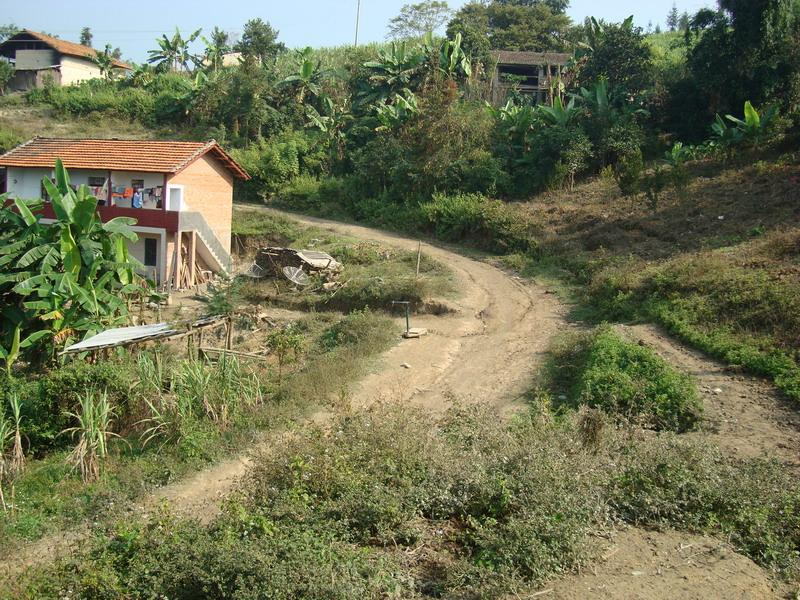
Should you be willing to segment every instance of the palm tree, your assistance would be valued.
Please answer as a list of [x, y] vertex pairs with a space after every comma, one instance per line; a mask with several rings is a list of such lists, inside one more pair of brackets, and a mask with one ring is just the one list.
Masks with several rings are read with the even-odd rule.
[[156, 67], [161, 70], [171, 70], [175, 71], [184, 70], [188, 70], [190, 63], [198, 64], [198, 57], [190, 53], [189, 47], [200, 35], [202, 29], [199, 29], [192, 33], [188, 38], [184, 39], [177, 27], [172, 38], [168, 38], [165, 33], [157, 42], [160, 48], [157, 50], [152, 50], [147, 53], [151, 56], [147, 61], [152, 64], [156, 64]]

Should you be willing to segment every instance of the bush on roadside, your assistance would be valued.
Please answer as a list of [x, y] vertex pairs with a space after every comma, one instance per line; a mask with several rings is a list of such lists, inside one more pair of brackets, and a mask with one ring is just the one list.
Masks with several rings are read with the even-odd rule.
[[431, 201], [421, 206], [423, 214], [438, 238], [448, 241], [463, 242], [489, 251], [501, 253], [532, 252], [536, 250], [536, 244], [531, 235], [531, 225], [523, 213], [500, 201], [489, 199], [479, 194], [460, 194], [454, 195], [434, 194]]
[[368, 410], [348, 411], [327, 424], [298, 429], [258, 457], [239, 491], [225, 503], [222, 515], [208, 526], [158, 513], [143, 523], [127, 522], [87, 543], [87, 551], [29, 574], [15, 597], [56, 598], [69, 592], [78, 597], [137, 597], [155, 592], [171, 598], [208, 598], [487, 597], [534, 591], [551, 577], [571, 572], [593, 557], [592, 537], [609, 530], [615, 521], [722, 536], [762, 566], [778, 570], [788, 578], [796, 576], [800, 543], [800, 487], [779, 464], [759, 460], [733, 461], [710, 446], [669, 433], [653, 436], [634, 435], [628, 428], [604, 428], [589, 446], [580, 414], [560, 420], [532, 412], [507, 423], [486, 406], [457, 407], [444, 414], [432, 428], [430, 414], [398, 404], [385, 404]]
[[567, 392], [568, 400], [574, 405], [586, 405], [601, 409], [611, 415], [626, 419], [642, 421], [647, 425], [659, 430], [685, 431], [691, 429], [700, 417], [702, 408], [694, 383], [689, 377], [678, 372], [650, 349], [625, 340], [609, 326], [602, 326], [593, 331], [564, 337], [553, 346], [549, 370], [552, 387]]

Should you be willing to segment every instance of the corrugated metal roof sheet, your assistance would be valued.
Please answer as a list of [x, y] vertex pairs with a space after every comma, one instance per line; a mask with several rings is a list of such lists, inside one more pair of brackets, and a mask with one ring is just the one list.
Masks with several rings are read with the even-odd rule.
[[504, 65], [566, 65], [572, 55], [565, 53], [532, 52], [530, 51], [501, 51], [494, 52], [499, 64]]
[[13, 167], [53, 167], [57, 159], [61, 159], [66, 168], [169, 173], [177, 173], [208, 152], [223, 163], [228, 170], [241, 179], [250, 179], [249, 175], [213, 140], [206, 142], [195, 142], [151, 140], [91, 139], [35, 138], [1, 156], [0, 166]]
[[66, 348], [63, 353], [68, 354], [95, 350], [124, 344], [170, 336], [176, 334], [177, 330], [171, 329], [167, 322], [153, 325], [108, 329], [96, 335]]

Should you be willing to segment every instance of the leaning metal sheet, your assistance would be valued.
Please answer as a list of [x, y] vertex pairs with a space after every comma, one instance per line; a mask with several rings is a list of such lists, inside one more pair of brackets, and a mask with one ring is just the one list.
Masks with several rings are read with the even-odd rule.
[[179, 332], [174, 330], [166, 323], [159, 324], [131, 327], [116, 328], [107, 330], [87, 339], [67, 347], [63, 353], [70, 353], [95, 350], [98, 349], [128, 344], [154, 337], [165, 337]]

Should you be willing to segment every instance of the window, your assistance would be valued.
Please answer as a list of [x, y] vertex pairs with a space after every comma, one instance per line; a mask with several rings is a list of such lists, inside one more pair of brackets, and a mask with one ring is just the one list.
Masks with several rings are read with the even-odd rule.
[[555, 76], [558, 75], [558, 66], [551, 66], [550, 68], [550, 72], [551, 76]]
[[88, 179], [88, 187], [103, 187], [106, 182], [106, 177], [89, 176]]
[[142, 179], [132, 179], [131, 182], [131, 187], [135, 190], [140, 190], [144, 188], [144, 180]]
[[[50, 198], [45, 187], [43, 181], [40, 185], [40, 195], [41, 199], [49, 203], [50, 199]], [[51, 178], [51, 180], [54, 184], [55, 182], [54, 178]]]
[[157, 267], [157, 246], [158, 240], [154, 238], [144, 238], [144, 265], [148, 267]]

